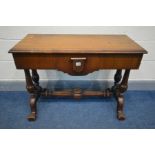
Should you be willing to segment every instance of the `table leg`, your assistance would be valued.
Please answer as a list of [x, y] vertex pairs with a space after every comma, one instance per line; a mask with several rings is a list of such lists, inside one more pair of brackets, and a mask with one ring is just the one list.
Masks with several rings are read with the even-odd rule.
[[115, 75], [114, 78], [114, 86], [115, 86], [121, 81], [122, 77], [122, 70], [117, 70]]
[[125, 115], [123, 111], [124, 105], [124, 98], [123, 93], [127, 90], [128, 86], [128, 80], [130, 72], [130, 71], [128, 68], [127, 71], [126, 69], [122, 80], [120, 84], [117, 83], [122, 79], [120, 78], [116, 78], [117, 77], [121, 77], [121, 72], [117, 70], [116, 75], [115, 73], [115, 78], [113, 79], [115, 79], [115, 83], [113, 89], [114, 95], [116, 99], [117, 103], [117, 117], [119, 120], [123, 120], [125, 119]]
[[35, 85], [39, 86], [39, 73], [38, 75], [37, 70], [33, 69], [32, 70], [32, 79], [35, 84]]
[[31, 94], [30, 99], [30, 105], [31, 113], [28, 117], [29, 122], [30, 121], [34, 121], [36, 120], [37, 110], [37, 101], [40, 96], [41, 88], [39, 85], [39, 75], [38, 75], [36, 70], [32, 70], [32, 78], [30, 72], [28, 69], [25, 69], [24, 72], [25, 72], [26, 84], [27, 91]]

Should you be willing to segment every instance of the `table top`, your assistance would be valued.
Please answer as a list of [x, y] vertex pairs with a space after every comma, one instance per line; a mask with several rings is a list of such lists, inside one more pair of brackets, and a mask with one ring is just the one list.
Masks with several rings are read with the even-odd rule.
[[144, 54], [148, 52], [147, 51], [127, 36], [125, 35], [72, 35], [66, 34], [68, 35], [56, 34], [28, 34], [28, 35], [13, 47], [9, 52], [12, 53], [61, 53], [59, 54], [66, 53], [73, 53], [71, 54], [78, 53], [125, 53], [129, 53], [131, 54], [140, 53]]

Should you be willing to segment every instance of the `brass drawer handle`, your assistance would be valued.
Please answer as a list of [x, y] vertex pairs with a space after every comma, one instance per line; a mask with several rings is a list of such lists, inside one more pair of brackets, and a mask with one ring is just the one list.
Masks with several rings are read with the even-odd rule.
[[76, 61], [81, 60], [86, 60], [86, 58], [84, 57], [78, 57], [80, 58], [76, 57], [78, 58], [71, 58], [71, 60], [78, 60]]

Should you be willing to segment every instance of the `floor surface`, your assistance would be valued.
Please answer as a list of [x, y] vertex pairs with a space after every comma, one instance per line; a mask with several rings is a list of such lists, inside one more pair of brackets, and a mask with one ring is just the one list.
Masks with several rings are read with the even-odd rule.
[[124, 109], [126, 116], [126, 121], [118, 121], [116, 118], [116, 103], [114, 98], [101, 98], [97, 97], [85, 98], [77, 100], [70, 98], [59, 98], [45, 99], [41, 98], [38, 103], [38, 116], [36, 122], [31, 122], [27, 121], [26, 117], [30, 111], [28, 104], [29, 98], [29, 93], [22, 91], [11, 92], [5, 91], [0, 91], [0, 128], [7, 129], [14, 129], [18, 128], [23, 129], [23, 128], [30, 129], [83, 129], [120, 129], [118, 128], [128, 129], [134, 128], [141, 129], [148, 129], [155, 128], [155, 91], [130, 91], [126, 92], [125, 97], [125, 109]]

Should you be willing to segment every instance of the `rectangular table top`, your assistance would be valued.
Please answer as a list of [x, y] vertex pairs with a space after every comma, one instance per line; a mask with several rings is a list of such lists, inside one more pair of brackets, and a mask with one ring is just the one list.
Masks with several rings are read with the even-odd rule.
[[56, 34], [29, 34], [12, 48], [9, 52], [12, 53], [60, 53], [60, 54], [64, 53], [68, 53], [72, 54], [77, 53], [102, 53], [100, 54], [107, 53], [113, 53], [118, 54], [116, 53], [127, 54], [134, 54], [139, 53], [143, 54], [147, 53], [145, 49], [144, 49], [139, 45], [127, 36], [125, 35], [74, 35], [66, 34], [68, 35]]

